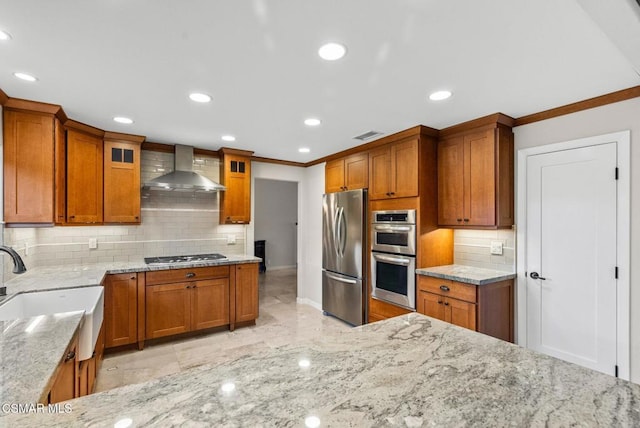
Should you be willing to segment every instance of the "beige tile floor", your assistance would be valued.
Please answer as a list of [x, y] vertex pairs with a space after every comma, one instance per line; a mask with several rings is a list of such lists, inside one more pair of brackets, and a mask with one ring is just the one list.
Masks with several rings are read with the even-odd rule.
[[224, 331], [186, 339], [180, 339], [167, 343], [150, 346], [141, 351], [134, 350], [105, 356], [102, 366], [97, 378], [96, 391], [102, 391], [129, 384], [144, 382], [161, 376], [179, 372], [204, 364], [218, 364], [266, 349], [348, 330], [349, 326], [334, 318], [325, 316], [318, 310], [310, 306], [296, 303], [296, 270], [278, 270], [260, 274], [259, 305], [259, 316], [255, 326], [240, 328], [232, 332]]

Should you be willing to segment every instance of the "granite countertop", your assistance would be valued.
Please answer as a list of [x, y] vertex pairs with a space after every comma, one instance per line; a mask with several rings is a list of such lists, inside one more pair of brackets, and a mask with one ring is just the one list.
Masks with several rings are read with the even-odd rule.
[[[68, 288], [100, 285], [105, 275], [110, 274], [164, 270], [249, 263], [258, 263], [262, 259], [252, 256], [244, 256], [234, 255], [221, 260], [153, 265], [146, 265], [143, 260], [128, 262], [115, 262], [79, 265], [70, 265], [39, 267], [30, 269], [25, 273], [17, 276], [6, 282], [8, 296], [22, 292], [42, 291], [61, 288]], [[0, 296], [0, 302], [6, 298]]]
[[416, 274], [438, 278], [452, 280], [477, 285], [484, 285], [497, 282], [515, 278], [515, 273], [496, 270], [463, 265], [447, 265], [416, 269]]
[[519, 347], [515, 345], [418, 314], [412, 313], [300, 344], [289, 345], [215, 366], [203, 366], [143, 383], [118, 388], [69, 401], [71, 413], [6, 415], [3, 422], [10, 426], [251, 426], [315, 426], [519, 426], [640, 426], [640, 386]]
[[0, 404], [11, 403], [35, 403], [42, 399], [52, 386], [58, 365], [64, 357], [64, 353], [82, 323], [84, 311], [78, 311], [52, 315], [48, 315], [9, 321], [0, 321]]

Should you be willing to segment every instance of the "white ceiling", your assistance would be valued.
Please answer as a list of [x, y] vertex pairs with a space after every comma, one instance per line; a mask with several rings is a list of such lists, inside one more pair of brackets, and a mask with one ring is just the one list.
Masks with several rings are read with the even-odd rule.
[[[9, 32], [14, 39], [0, 43], [0, 87], [11, 97], [61, 104], [70, 118], [107, 130], [144, 135], [154, 142], [188, 144], [210, 149], [228, 146], [252, 150], [259, 156], [304, 162], [360, 144], [351, 137], [373, 130], [390, 134], [418, 124], [441, 128], [499, 111], [517, 117], [637, 85], [640, 79], [628, 57], [605, 34], [580, 5], [588, 0], [488, 0], [383, 0], [225, 0], [160, 1], [0, 0], [0, 29]], [[317, 50], [326, 40], [346, 43], [349, 53], [341, 60], [329, 63], [318, 58]], [[427, 100], [429, 92], [445, 88], [454, 91], [452, 99], [437, 103]], [[187, 98], [191, 91], [206, 92], [214, 97], [210, 105], [195, 104]], [[34, 83], [22, 82], [11, 75], [17, 71], [29, 72], [40, 79]], [[134, 125], [119, 125], [110, 119], [120, 114], [135, 119]], [[311, 116], [322, 119], [321, 127], [309, 128], [301, 122]], [[238, 141], [226, 144], [219, 137], [233, 133]], [[309, 154], [297, 153], [301, 146], [312, 148]], [[616, 22], [616, 15], [606, 18], [609, 24]], [[613, 0], [630, 5], [633, 0]]]

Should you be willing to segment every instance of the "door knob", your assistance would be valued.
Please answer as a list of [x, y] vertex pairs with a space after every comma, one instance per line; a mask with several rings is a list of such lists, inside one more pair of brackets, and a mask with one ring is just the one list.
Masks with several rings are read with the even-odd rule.
[[536, 272], [531, 272], [530, 275], [531, 278], [534, 279], [546, 280], [546, 278], [539, 276], [540, 275]]

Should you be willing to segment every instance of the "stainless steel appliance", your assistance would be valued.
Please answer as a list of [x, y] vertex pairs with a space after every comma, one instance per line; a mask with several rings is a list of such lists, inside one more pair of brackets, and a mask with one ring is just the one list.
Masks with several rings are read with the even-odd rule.
[[381, 300], [405, 307], [412, 310], [416, 309], [415, 296], [416, 215], [415, 210], [396, 210], [392, 211], [372, 211], [372, 227], [371, 238], [372, 242], [371, 271], [372, 297]]
[[185, 263], [189, 263], [219, 260], [227, 259], [227, 257], [221, 254], [215, 253], [209, 254], [188, 255], [176, 256], [172, 256], [150, 257], [144, 258], [145, 264], [162, 264]]
[[323, 247], [322, 266], [323, 270], [322, 283], [322, 307], [324, 312], [341, 319], [353, 325], [363, 325], [366, 321], [366, 300], [364, 266], [364, 257], [366, 245], [366, 204], [367, 194], [366, 190], [355, 190], [343, 192], [326, 194], [323, 198]]

